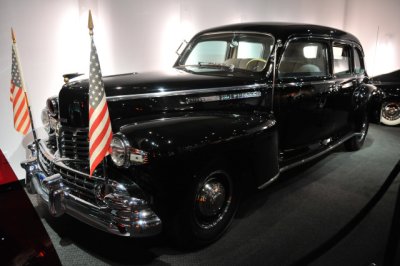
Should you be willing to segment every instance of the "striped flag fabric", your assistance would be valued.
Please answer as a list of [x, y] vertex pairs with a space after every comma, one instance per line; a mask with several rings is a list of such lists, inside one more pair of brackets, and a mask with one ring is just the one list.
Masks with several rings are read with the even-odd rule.
[[112, 131], [108, 108], [103, 81], [96, 47], [94, 43], [93, 36], [91, 36], [90, 70], [89, 71], [89, 151], [90, 171], [90, 175], [92, 175], [95, 169], [110, 152], [110, 145], [112, 138]]
[[12, 102], [13, 110], [13, 116], [14, 126], [16, 130], [24, 135], [27, 134], [31, 125], [31, 122], [29, 114], [28, 104], [25, 91], [24, 91], [21, 73], [18, 58], [17, 60], [16, 48], [13, 43], [12, 50], [12, 62], [11, 77], [10, 100]]

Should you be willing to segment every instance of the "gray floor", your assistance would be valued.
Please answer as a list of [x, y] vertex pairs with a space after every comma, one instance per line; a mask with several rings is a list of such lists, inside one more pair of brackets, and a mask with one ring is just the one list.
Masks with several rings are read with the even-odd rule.
[[[391, 170], [400, 157], [400, 127], [387, 127], [376, 125], [371, 125], [366, 141], [362, 149], [356, 152], [346, 152], [340, 147], [323, 158], [317, 161], [284, 174], [279, 181], [267, 189], [247, 196], [242, 203], [231, 229], [215, 244], [194, 252], [182, 252], [175, 249], [162, 237], [144, 240], [134, 240], [116, 237], [93, 229], [67, 216], [55, 219], [49, 216], [44, 206], [38, 205], [35, 197], [31, 197], [64, 265], [143, 265], [147, 264], [158, 265], [290, 265], [333, 235], [355, 215], [368, 201], [380, 187]], [[397, 189], [400, 182], [400, 177], [397, 178], [384, 197], [362, 223], [338, 245], [316, 261], [313, 265], [367, 265], [372, 262], [379, 263], [382, 259], [392, 215]]]

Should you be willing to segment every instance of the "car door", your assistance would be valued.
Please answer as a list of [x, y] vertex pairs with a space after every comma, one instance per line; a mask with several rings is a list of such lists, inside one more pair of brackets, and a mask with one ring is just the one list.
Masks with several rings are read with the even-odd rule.
[[278, 107], [276, 111], [279, 123], [279, 130], [280, 146], [282, 150], [288, 150], [301, 148], [320, 141], [326, 138], [331, 134], [332, 128], [331, 124], [332, 120], [332, 115], [326, 108], [328, 94], [333, 84], [331, 79], [329, 59], [330, 43], [326, 39], [311, 38], [298, 38], [290, 41], [286, 44], [278, 67], [277, 90], [279, 102], [277, 103]]
[[333, 69], [334, 86], [331, 89], [328, 96], [329, 100], [327, 108], [331, 108], [334, 113], [332, 123], [339, 135], [340, 133], [344, 134], [350, 131], [353, 124], [351, 115], [354, 104], [352, 103], [354, 91], [360, 84], [363, 78], [363, 69], [358, 52], [356, 52], [351, 44], [337, 41], [334, 41], [332, 45]]

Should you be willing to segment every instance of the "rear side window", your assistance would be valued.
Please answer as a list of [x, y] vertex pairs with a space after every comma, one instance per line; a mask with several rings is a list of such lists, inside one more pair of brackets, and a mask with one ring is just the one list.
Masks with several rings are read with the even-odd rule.
[[364, 73], [364, 69], [363, 65], [361, 52], [356, 48], [353, 49], [354, 57], [354, 73], [357, 74], [362, 74]]
[[346, 45], [342, 45], [334, 44], [333, 49], [334, 69], [334, 73], [337, 77], [341, 77], [350, 75], [351, 74], [351, 70], [350, 66], [351, 66], [350, 46]]
[[308, 41], [299, 40], [290, 42], [283, 54], [279, 67], [279, 74], [278, 74], [280, 78], [301, 77], [315, 77], [326, 76], [328, 73], [327, 60], [328, 62], [328, 48], [327, 44], [322, 42]]

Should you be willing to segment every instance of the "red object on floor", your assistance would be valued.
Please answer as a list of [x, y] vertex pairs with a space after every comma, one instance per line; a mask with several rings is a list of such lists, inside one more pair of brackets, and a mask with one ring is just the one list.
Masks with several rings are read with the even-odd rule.
[[1, 185], [17, 181], [18, 179], [15, 174], [10, 165], [5, 157], [3, 153], [0, 148], [0, 185]]
[[23, 187], [10, 166], [1, 150], [0, 151], [0, 265], [22, 265], [55, 266], [62, 266], [53, 245], [42, 223], [26, 193]]

